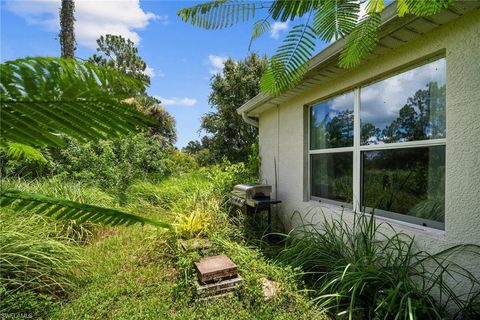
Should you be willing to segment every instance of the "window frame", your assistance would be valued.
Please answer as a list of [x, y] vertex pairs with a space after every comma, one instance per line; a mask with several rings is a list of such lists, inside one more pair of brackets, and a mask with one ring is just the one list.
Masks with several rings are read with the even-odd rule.
[[[363, 177], [362, 152], [384, 150], [441, 146], [446, 146], [447, 138], [432, 139], [389, 143], [365, 145], [361, 145], [361, 133], [360, 109], [361, 89], [369, 85], [376, 83], [441, 59], [446, 59], [445, 55], [436, 56], [408, 66], [397, 71], [389, 73], [372, 81], [361, 83], [353, 87], [329, 96], [323, 99], [317, 100], [306, 105], [307, 109], [307, 122], [308, 126], [307, 131], [307, 157], [308, 165], [307, 198], [311, 201], [313, 201], [335, 205], [345, 208], [349, 208], [356, 212], [362, 212], [362, 185]], [[354, 99], [354, 116], [353, 147], [328, 148], [311, 150], [311, 109], [316, 105], [347, 93], [353, 91]], [[338, 152], [353, 152], [353, 159], [352, 200], [352, 204], [340, 202], [312, 195], [312, 155], [319, 154], [329, 154]], [[445, 230], [445, 223], [421, 218], [404, 214], [387, 211], [379, 209], [374, 210], [376, 215], [391, 219], [398, 221], [410, 223], [433, 229]], [[366, 208], [365, 213], [372, 213], [372, 208]], [[443, 200], [446, 201], [446, 195]]]

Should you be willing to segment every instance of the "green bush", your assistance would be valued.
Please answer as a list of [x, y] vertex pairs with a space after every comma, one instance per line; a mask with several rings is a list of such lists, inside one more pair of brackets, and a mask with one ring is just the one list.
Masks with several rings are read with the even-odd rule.
[[[480, 247], [473, 245], [458, 246], [433, 255], [414, 249], [414, 239], [406, 235], [396, 233], [391, 226], [388, 234], [383, 232], [386, 225], [376, 224], [374, 216], [355, 215], [353, 225], [342, 219], [337, 220], [325, 218], [320, 227], [310, 226], [303, 227], [301, 236], [288, 235], [286, 247], [279, 256], [279, 261], [302, 269], [308, 282], [315, 290], [315, 300], [317, 305], [330, 311], [336, 315], [356, 319], [443, 319], [452, 308], [458, 310], [454, 317], [474, 318], [479, 316], [478, 309], [472, 308], [472, 302], [480, 292], [480, 281], [472, 276], [471, 272], [454, 262], [455, 255], [460, 252], [472, 255], [473, 260], [480, 257]], [[454, 292], [454, 288], [448, 284], [452, 281], [468, 281], [472, 286], [465, 296], [457, 296]]]
[[126, 205], [126, 191], [135, 179], [144, 179], [148, 176], [162, 178], [168, 174], [167, 163], [169, 151], [163, 148], [154, 137], [148, 137], [143, 134], [135, 134], [123, 138], [82, 144], [70, 138], [65, 138], [68, 148], [52, 152], [53, 174], [63, 175], [78, 181], [85, 181], [96, 184], [105, 190], [113, 190], [120, 205]]

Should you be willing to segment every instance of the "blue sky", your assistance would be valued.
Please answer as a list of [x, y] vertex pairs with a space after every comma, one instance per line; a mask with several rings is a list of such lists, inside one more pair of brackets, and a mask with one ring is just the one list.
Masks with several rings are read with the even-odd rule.
[[[164, 0], [152, 1], [126, 0], [107, 1], [91, 0], [76, 0], [76, 34], [78, 46], [76, 56], [87, 59], [94, 52], [95, 40], [99, 35], [108, 33], [119, 34], [130, 38], [138, 44], [140, 54], [148, 64], [149, 72], [153, 72], [152, 83], [148, 90], [149, 94], [160, 97], [165, 107], [176, 119], [178, 139], [177, 145], [180, 149], [191, 140], [198, 139], [201, 115], [211, 110], [208, 104], [209, 83], [212, 73], [220, 71], [224, 58], [242, 59], [249, 54], [248, 47], [252, 30], [253, 21], [223, 30], [210, 31], [197, 28], [182, 22], [176, 15], [178, 9], [200, 3], [189, 1], [168, 1]], [[37, 0], [33, 1], [19, 0], [1, 0], [1, 60], [5, 61], [26, 56], [58, 56], [60, 52], [57, 36], [58, 32], [58, 14], [59, 0]], [[272, 54], [289, 28], [289, 24], [277, 24], [272, 30], [254, 43], [252, 50], [260, 54]]]

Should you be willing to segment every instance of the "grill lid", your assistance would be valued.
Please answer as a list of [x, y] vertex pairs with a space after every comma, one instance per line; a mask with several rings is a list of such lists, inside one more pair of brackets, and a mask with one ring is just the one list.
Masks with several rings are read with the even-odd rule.
[[234, 186], [232, 193], [235, 196], [246, 199], [251, 199], [261, 197], [270, 197], [272, 191], [272, 187], [270, 185], [260, 184], [239, 184]]

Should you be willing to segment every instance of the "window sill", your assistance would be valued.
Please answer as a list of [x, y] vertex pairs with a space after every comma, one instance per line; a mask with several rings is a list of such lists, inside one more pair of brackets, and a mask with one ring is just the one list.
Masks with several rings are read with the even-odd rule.
[[[445, 240], [446, 232], [443, 230], [436, 229], [423, 226], [403, 221], [392, 219], [387, 217], [379, 216], [375, 216], [376, 223], [386, 223], [392, 226], [396, 231], [401, 232], [405, 232], [412, 233], [424, 236], [426, 235], [439, 240]], [[339, 216], [343, 213], [355, 214], [355, 212], [350, 208], [324, 202], [321, 202], [313, 200], [306, 201], [315, 207], [325, 208], [331, 210], [335, 214]], [[371, 216], [371, 214], [365, 213], [366, 216]]]

